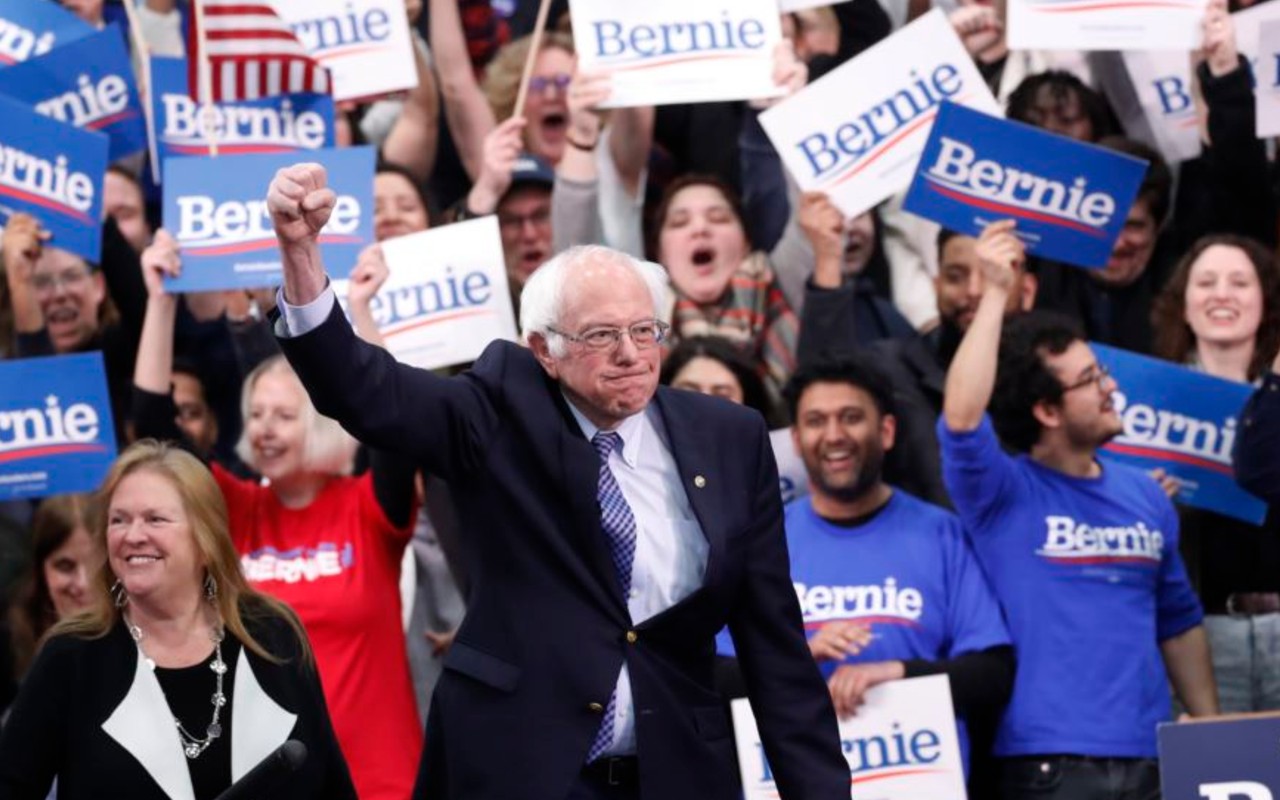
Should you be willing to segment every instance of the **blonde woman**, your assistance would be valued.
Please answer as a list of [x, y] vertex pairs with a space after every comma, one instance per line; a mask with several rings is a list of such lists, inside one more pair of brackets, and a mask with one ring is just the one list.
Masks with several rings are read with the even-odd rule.
[[355, 792], [333, 732], [305, 633], [294, 614], [283, 604], [251, 589], [244, 579], [228, 531], [227, 508], [213, 476], [198, 459], [184, 451], [146, 439], [130, 447], [116, 461], [103, 484], [92, 534], [108, 556], [96, 579], [99, 591], [87, 612], [55, 625], [22, 687], [0, 739], [0, 795], [11, 800], [43, 800], [56, 776], [59, 799], [127, 797], [133, 800], [173, 800], [214, 798], [290, 738], [305, 744], [307, 759], [273, 793], [272, 798], [355, 798]]

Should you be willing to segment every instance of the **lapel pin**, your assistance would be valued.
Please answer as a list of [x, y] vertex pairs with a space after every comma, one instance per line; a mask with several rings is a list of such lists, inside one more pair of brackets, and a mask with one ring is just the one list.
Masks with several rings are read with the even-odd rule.
[[693, 480], [695, 487], [700, 489], [705, 487], [707, 482], [704, 476], [700, 475], [696, 475]]

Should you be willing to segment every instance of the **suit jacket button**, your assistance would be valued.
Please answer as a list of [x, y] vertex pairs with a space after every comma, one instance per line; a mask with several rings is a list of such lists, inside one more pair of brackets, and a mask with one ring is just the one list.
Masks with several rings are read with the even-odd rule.
[[593, 702], [588, 705], [588, 710], [595, 713], [600, 713], [604, 711], [604, 707], [601, 703]]
[[700, 488], [704, 488], [707, 482], [705, 477], [701, 475], [697, 475], [694, 479], [694, 483], [695, 487]]
[[635, 631], [628, 631], [625, 635], [626, 641], [631, 644], [633, 644], [637, 641], [638, 637]]

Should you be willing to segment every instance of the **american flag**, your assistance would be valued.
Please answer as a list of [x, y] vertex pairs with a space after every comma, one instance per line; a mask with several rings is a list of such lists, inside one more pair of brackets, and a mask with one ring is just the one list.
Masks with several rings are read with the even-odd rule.
[[[249, 0], [193, 0], [200, 6], [200, 13], [189, 12], [189, 88], [191, 96], [205, 102], [225, 102], [257, 99], [276, 95], [306, 92], [325, 94], [331, 90], [328, 71], [315, 60], [268, 3]], [[207, 62], [209, 97], [201, 84], [200, 67]]]

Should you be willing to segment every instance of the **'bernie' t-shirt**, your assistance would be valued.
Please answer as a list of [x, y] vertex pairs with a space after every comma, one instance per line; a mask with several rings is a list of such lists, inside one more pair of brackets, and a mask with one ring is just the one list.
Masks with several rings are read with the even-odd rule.
[[972, 432], [951, 432], [941, 418], [938, 424], [945, 483], [1005, 614], [1018, 656], [1015, 686], [994, 744], [997, 756], [1068, 754], [1098, 757], [1157, 757], [1156, 725], [1170, 716], [1170, 701], [1159, 643], [1200, 624], [1203, 614], [1177, 550], [1178, 523], [1174, 506], [1155, 481], [1138, 469], [1106, 462], [1097, 478], [1077, 478], [1041, 465], [1026, 456], [1011, 457], [1003, 451], [987, 417]]
[[[825, 520], [814, 511], [810, 497], [803, 497], [786, 506], [785, 527], [793, 581], [801, 606], [806, 633], [810, 638], [829, 623], [852, 620], [869, 625], [873, 639], [858, 653], [838, 662], [820, 662], [821, 673], [828, 679], [839, 665], [894, 660], [942, 660], [1011, 643], [998, 605], [965, 540], [959, 520], [951, 513], [896, 488], [886, 504], [862, 524], [847, 526]], [[719, 653], [733, 655], [731, 638], [725, 630], [718, 640]], [[967, 751], [967, 739], [961, 724], [962, 747]]]

